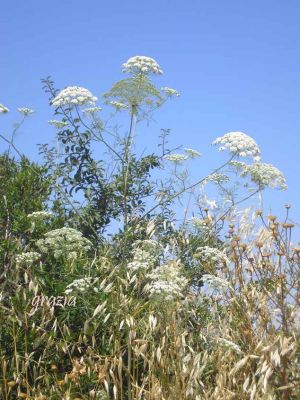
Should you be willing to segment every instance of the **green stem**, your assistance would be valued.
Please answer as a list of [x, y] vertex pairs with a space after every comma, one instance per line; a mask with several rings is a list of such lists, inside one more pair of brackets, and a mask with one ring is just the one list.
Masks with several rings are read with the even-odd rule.
[[125, 171], [123, 171], [124, 187], [124, 229], [126, 229], [128, 223], [127, 202], [128, 179], [130, 162], [132, 157], [132, 153], [131, 150], [133, 146], [134, 142], [135, 135], [136, 129], [137, 116], [136, 115], [136, 106], [132, 104], [131, 110], [131, 114], [130, 127], [127, 141], [125, 151]]
[[159, 207], [170, 201], [174, 200], [182, 194], [191, 189], [192, 189], [197, 186], [204, 182], [210, 175], [219, 171], [227, 165], [228, 165], [231, 160], [235, 157], [233, 155], [229, 160], [219, 167], [214, 170], [209, 174], [208, 175], [189, 186], [184, 188], [168, 198], [167, 200], [163, 200], [159, 202], [149, 210], [142, 215], [142, 219]]

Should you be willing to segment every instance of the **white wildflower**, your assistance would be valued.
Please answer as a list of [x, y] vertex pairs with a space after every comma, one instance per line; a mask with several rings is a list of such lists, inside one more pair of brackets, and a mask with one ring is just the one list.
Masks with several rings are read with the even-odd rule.
[[51, 104], [56, 107], [67, 105], [69, 106], [78, 105], [78, 106], [90, 104], [93, 105], [97, 101], [97, 97], [93, 96], [93, 94], [88, 90], [82, 87], [75, 86], [71, 86], [64, 89], [52, 100]]
[[167, 87], [162, 87], [161, 90], [169, 97], [179, 97], [180, 95], [180, 94], [177, 90]]
[[27, 116], [28, 116], [34, 113], [34, 110], [33, 110], [29, 108], [23, 107], [24, 108], [19, 108], [17, 109], [22, 115]]
[[41, 256], [38, 252], [23, 252], [25, 253], [18, 254], [16, 257], [16, 262], [18, 265], [23, 264], [27, 266], [28, 266], [32, 265], [35, 261], [39, 260]]
[[251, 180], [255, 183], [262, 189], [268, 186], [268, 187], [273, 188], [277, 188], [283, 190], [287, 189], [286, 181], [284, 176], [282, 172], [271, 164], [261, 163], [254, 163], [250, 165], [245, 165], [244, 170], [241, 174], [241, 176], [250, 176]]
[[120, 102], [114, 101], [110, 101], [109, 104], [116, 108], [118, 110], [127, 109], [128, 107], [129, 106], [125, 104]]
[[226, 347], [226, 348], [231, 349], [240, 354], [242, 353], [242, 352], [239, 346], [233, 342], [224, 338], [220, 338], [219, 337], [218, 342]]
[[173, 300], [182, 297], [184, 288], [187, 286], [187, 282], [186, 278], [181, 275], [180, 266], [174, 262], [169, 263], [155, 268], [152, 272], [147, 274], [145, 277], [151, 281], [144, 287], [144, 292], [149, 294], [150, 297], [162, 297], [163, 300]]
[[37, 241], [37, 245], [42, 252], [46, 253], [51, 250], [56, 258], [64, 257], [68, 259], [74, 259], [78, 258], [81, 253], [86, 251], [90, 249], [92, 244], [89, 240], [83, 237], [81, 232], [80, 232], [75, 229], [64, 227], [65, 228], [56, 229], [49, 232], [45, 234], [45, 238]]
[[159, 243], [154, 240], [145, 240], [141, 241], [137, 241], [133, 246], [133, 261], [127, 265], [128, 269], [132, 271], [142, 271], [147, 270], [154, 267], [156, 261], [161, 247]]
[[27, 215], [28, 218], [33, 221], [41, 221], [50, 218], [52, 214], [46, 211], [38, 211]]
[[203, 183], [205, 184], [209, 182], [216, 184], [221, 184], [229, 181], [229, 177], [227, 175], [220, 173], [211, 173], [211, 174], [207, 176]]
[[189, 148], [185, 148], [184, 151], [192, 158], [196, 158], [201, 156], [201, 153], [196, 150]]
[[256, 142], [249, 136], [242, 132], [229, 132], [223, 136], [216, 139], [212, 144], [215, 145], [219, 145], [219, 151], [223, 151], [225, 150], [229, 151], [234, 154], [241, 157], [251, 157], [256, 161], [260, 161], [260, 150]]
[[247, 164], [243, 162], [239, 161], [230, 161], [229, 164], [231, 166], [237, 170], [243, 170]]
[[165, 155], [164, 158], [165, 159], [172, 162], [177, 163], [179, 163], [188, 159], [188, 156], [181, 154], [168, 154], [170, 155]]
[[63, 121], [55, 120], [49, 120], [48, 122], [49, 124], [54, 126], [55, 128], [60, 129], [66, 126], [68, 126], [68, 123]]
[[82, 278], [74, 280], [73, 282], [68, 285], [67, 286], [65, 290], [65, 294], [69, 294], [75, 291], [84, 292], [88, 289], [94, 288], [92, 289], [96, 292], [97, 287], [92, 287], [98, 282], [99, 278], [85, 277], [87, 278]]
[[133, 74], [139, 73], [147, 75], [148, 74], [162, 74], [163, 72], [158, 63], [152, 58], [144, 56], [135, 56], [128, 59], [127, 62], [122, 65], [123, 69], [121, 70], [124, 72], [134, 73]]
[[201, 279], [204, 284], [205, 284], [210, 288], [217, 291], [225, 291], [231, 288], [231, 286], [229, 282], [224, 279], [220, 278], [220, 277], [209, 274], [204, 274]]
[[9, 112], [9, 109], [2, 104], [0, 102], [0, 114], [3, 113], [4, 114]]
[[87, 108], [82, 110], [83, 112], [84, 113], [88, 115], [93, 115], [101, 111], [103, 109], [100, 107], [89, 107], [91, 108]]
[[231, 263], [225, 253], [217, 249], [207, 246], [202, 246], [204, 247], [199, 247], [197, 250], [197, 258], [202, 262], [207, 263], [211, 263], [216, 266], [227, 265]]

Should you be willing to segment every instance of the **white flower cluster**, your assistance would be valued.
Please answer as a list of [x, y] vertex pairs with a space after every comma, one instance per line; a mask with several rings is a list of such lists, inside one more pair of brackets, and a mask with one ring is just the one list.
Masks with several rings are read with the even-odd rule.
[[222, 264], [228, 265], [230, 262], [227, 256], [221, 251], [215, 248], [214, 248], [207, 246], [202, 246], [204, 247], [199, 247], [197, 250], [197, 255], [196, 255], [198, 259], [203, 262], [211, 263], [214, 265], [224, 265]]
[[9, 112], [9, 109], [2, 104], [0, 102], [0, 114], [3, 113], [4, 114]]
[[210, 288], [219, 291], [225, 291], [232, 287], [230, 285], [230, 284], [227, 280], [220, 278], [220, 277], [209, 274], [204, 274], [201, 279], [203, 283], [207, 285]]
[[84, 113], [88, 115], [93, 115], [101, 111], [103, 109], [100, 107], [95, 107], [97, 106], [88, 108], [82, 110], [83, 112]]
[[208, 175], [204, 182], [205, 183], [211, 182], [212, 183], [219, 184], [224, 183], [229, 181], [229, 177], [227, 175], [220, 173], [213, 173], [209, 175]]
[[55, 128], [60, 129], [66, 126], [68, 126], [68, 123], [63, 121], [55, 120], [49, 120], [48, 122], [49, 124], [54, 126]]
[[164, 158], [165, 159], [172, 162], [177, 163], [179, 163], [188, 159], [188, 156], [181, 154], [168, 154], [170, 155], [165, 155]]
[[33, 221], [42, 221], [50, 218], [52, 214], [46, 211], [38, 211], [27, 215], [28, 218]]
[[192, 158], [196, 158], [201, 156], [201, 153], [196, 150], [189, 148], [185, 148], [184, 151]]
[[142, 241], [138, 241], [134, 244], [133, 257], [133, 261], [128, 264], [128, 269], [132, 271], [144, 271], [154, 267], [155, 263], [156, 263], [160, 247], [159, 243], [154, 240], [144, 240]]
[[83, 237], [81, 232], [80, 232], [75, 229], [64, 227], [65, 228], [56, 229], [49, 232], [45, 234], [45, 238], [37, 241], [37, 245], [43, 253], [47, 253], [48, 251], [52, 251], [55, 258], [65, 257], [70, 260], [77, 259], [81, 253], [86, 251], [90, 249], [92, 244], [89, 240]]
[[35, 261], [39, 260], [41, 256], [39, 253], [35, 252], [25, 252], [16, 256], [16, 262], [18, 265], [23, 264], [27, 266], [28, 266], [32, 265]]
[[[75, 291], [78, 291], [83, 292], [92, 287], [98, 282], [99, 278], [96, 278], [89, 277], [85, 278], [82, 278], [74, 280], [71, 284], [67, 285], [66, 289], [65, 290], [65, 294], [69, 294]], [[96, 292], [99, 290], [95, 287], [92, 289]]]
[[33, 110], [29, 108], [23, 107], [24, 108], [19, 108], [17, 109], [22, 115], [27, 116], [28, 116], [34, 113], [34, 110]]
[[240, 354], [242, 353], [241, 349], [238, 345], [231, 341], [224, 338], [219, 338], [218, 341], [221, 344], [225, 347], [229, 349], [231, 349]]
[[272, 165], [264, 163], [254, 163], [250, 165], [244, 165], [244, 169], [240, 175], [243, 176], [249, 175], [252, 181], [256, 183], [262, 189], [266, 187], [274, 188], [278, 188], [282, 190], [286, 190], [287, 188], [286, 181], [284, 176], [282, 172]]
[[169, 97], [179, 97], [180, 95], [180, 94], [177, 90], [167, 87], [162, 87], [161, 90]]
[[133, 73], [134, 74], [138, 73], [147, 74], [162, 74], [163, 72], [158, 63], [152, 58], [144, 56], [135, 56], [128, 59], [127, 62], [122, 65], [123, 69], [122, 71], [125, 72]]
[[120, 102], [114, 101], [110, 101], [109, 104], [116, 108], [118, 110], [127, 109], [128, 107], [129, 106], [125, 104]]
[[88, 90], [82, 87], [74, 86], [69, 86], [61, 91], [52, 101], [52, 105], [56, 107], [60, 107], [66, 105], [72, 106], [75, 105], [85, 105], [89, 104], [93, 105], [97, 101], [97, 97], [93, 96], [93, 94]]
[[230, 132], [219, 138], [213, 141], [212, 145], [219, 145], [219, 151], [227, 150], [236, 155], [243, 157], [252, 157], [256, 161], [260, 161], [260, 150], [256, 142], [249, 136], [242, 132]]
[[155, 268], [152, 272], [147, 274], [145, 277], [151, 281], [145, 285], [144, 290], [145, 293], [149, 294], [150, 297], [162, 296], [163, 300], [169, 300], [171, 301], [179, 297], [182, 297], [183, 291], [187, 284], [187, 279], [181, 275], [180, 267], [174, 262], [169, 263]]

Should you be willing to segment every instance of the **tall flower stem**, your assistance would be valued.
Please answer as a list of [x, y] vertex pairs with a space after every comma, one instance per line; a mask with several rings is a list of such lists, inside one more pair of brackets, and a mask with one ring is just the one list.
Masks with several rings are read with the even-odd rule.
[[130, 164], [132, 157], [132, 148], [134, 144], [135, 135], [136, 131], [136, 124], [137, 120], [136, 109], [136, 105], [133, 104], [131, 107], [131, 112], [130, 127], [128, 136], [127, 141], [125, 145], [125, 165], [124, 163], [125, 170], [123, 170], [124, 189], [123, 194], [124, 192], [124, 228], [126, 228], [128, 223], [127, 201], [128, 193], [128, 181]]

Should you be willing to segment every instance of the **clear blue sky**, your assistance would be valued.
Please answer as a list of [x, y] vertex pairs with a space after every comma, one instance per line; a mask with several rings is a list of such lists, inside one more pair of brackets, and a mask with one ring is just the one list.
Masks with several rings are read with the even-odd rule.
[[[51, 74], [59, 89], [72, 84], [86, 87], [99, 96], [121, 77], [120, 65], [133, 55], [145, 55], [155, 58], [166, 72], [158, 81], [159, 85], [174, 87], [182, 93], [181, 98], [171, 103], [158, 113], [151, 129], [144, 132], [143, 143], [150, 145], [157, 136], [160, 128], [172, 128], [172, 144], [180, 144], [197, 149], [205, 155], [194, 166], [194, 173], [200, 176], [223, 160], [220, 154], [208, 148], [213, 139], [229, 131], [243, 131], [254, 137], [262, 150], [264, 161], [272, 163], [285, 173], [289, 187], [286, 193], [275, 191], [266, 193], [266, 204], [276, 211], [288, 202], [294, 205], [293, 216], [300, 222], [299, 184], [300, 162], [300, 68], [300, 0], [278, 1], [203, 0], [169, 1], [115, 1], [87, 0], [83, 1], [53, 0], [45, 2], [35, 0], [17, 1], [1, 1], [0, 26], [0, 101], [12, 110], [22, 106], [29, 106], [37, 111], [23, 128], [17, 139], [17, 144], [29, 157], [38, 158], [35, 144], [53, 140], [54, 130], [46, 123], [52, 116], [46, 97], [41, 88], [40, 78]], [[13, 113], [0, 119], [1, 132], [7, 132], [17, 116]], [[5, 145], [0, 141], [0, 148]]]

